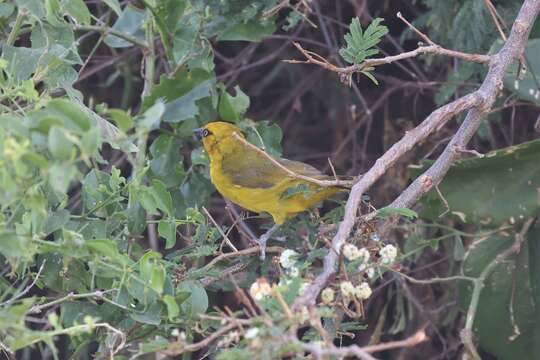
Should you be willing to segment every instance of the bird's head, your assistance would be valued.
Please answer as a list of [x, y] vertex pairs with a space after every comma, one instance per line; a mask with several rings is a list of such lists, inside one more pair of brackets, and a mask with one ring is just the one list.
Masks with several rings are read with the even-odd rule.
[[197, 128], [193, 130], [197, 139], [201, 140], [206, 151], [210, 156], [218, 149], [221, 142], [226, 139], [232, 139], [234, 133], [238, 134], [238, 135], [243, 137], [241, 130], [236, 126], [230, 123], [218, 121], [214, 122], [211, 122], [200, 128]]

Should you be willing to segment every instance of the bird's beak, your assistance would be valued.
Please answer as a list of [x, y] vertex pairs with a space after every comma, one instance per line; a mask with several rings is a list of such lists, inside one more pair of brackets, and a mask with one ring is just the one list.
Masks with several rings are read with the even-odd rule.
[[196, 135], [195, 136], [199, 141], [202, 140], [203, 136], [203, 130], [205, 129], [201, 128], [196, 128], [192, 130], [194, 131], [192, 132]]

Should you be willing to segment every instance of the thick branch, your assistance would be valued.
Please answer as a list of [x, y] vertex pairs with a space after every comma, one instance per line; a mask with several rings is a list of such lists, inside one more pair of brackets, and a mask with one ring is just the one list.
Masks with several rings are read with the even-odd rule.
[[[526, 0], [523, 5], [513, 26], [508, 40], [499, 52], [491, 57], [488, 74], [480, 88], [473, 93], [440, 108], [435, 111], [415, 129], [406, 133], [404, 137], [387, 151], [382, 157], [378, 159], [370, 170], [362, 176], [352, 189], [346, 205], [344, 217], [332, 242], [333, 250], [340, 249], [348, 237], [355, 223], [361, 196], [378, 179], [405, 153], [441, 126], [450, 118], [465, 110], [470, 109], [465, 120], [454, 137], [438, 160], [421, 176], [416, 179], [389, 207], [410, 207], [424, 194], [440, 182], [460, 153], [458, 150], [465, 149], [468, 142], [472, 137], [480, 124], [482, 119], [490, 110], [502, 85], [502, 80], [506, 70], [522, 53], [535, 19], [540, 9], [540, 1], [534, 0]], [[312, 283], [302, 296], [297, 299], [294, 307], [297, 309], [304, 305], [310, 305], [315, 303], [315, 299], [323, 288], [335, 274], [339, 251], [329, 251], [325, 258], [323, 271]]]

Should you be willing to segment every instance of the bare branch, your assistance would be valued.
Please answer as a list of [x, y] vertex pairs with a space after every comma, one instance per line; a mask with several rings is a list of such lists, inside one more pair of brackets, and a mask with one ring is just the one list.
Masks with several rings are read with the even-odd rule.
[[[417, 200], [434, 186], [438, 185], [460, 153], [457, 149], [464, 149], [469, 141], [475, 133], [483, 118], [490, 110], [500, 90], [505, 72], [514, 60], [518, 59], [523, 51], [529, 34], [540, 9], [540, 1], [526, 0], [523, 5], [517, 17], [508, 40], [498, 53], [491, 57], [488, 74], [480, 88], [476, 91], [436, 110], [417, 127], [405, 134], [403, 138], [391, 147], [382, 157], [377, 160], [370, 170], [363, 175], [353, 187], [346, 205], [344, 217], [332, 242], [333, 250], [340, 249], [348, 237], [356, 221], [356, 217], [362, 194], [378, 179], [404, 154], [440, 127], [445, 124], [448, 119], [464, 111], [470, 109], [465, 120], [442, 154], [432, 166], [422, 175], [418, 178], [393, 202], [388, 206], [396, 208], [411, 207]], [[324, 260], [324, 266], [322, 272], [296, 301], [293, 308], [297, 309], [302, 306], [314, 304], [319, 293], [336, 273], [337, 251], [329, 251]]]

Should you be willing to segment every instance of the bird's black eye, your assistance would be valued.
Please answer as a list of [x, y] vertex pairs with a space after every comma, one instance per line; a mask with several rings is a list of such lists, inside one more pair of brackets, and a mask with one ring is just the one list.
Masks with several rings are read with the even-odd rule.
[[208, 129], [204, 128], [206, 129], [203, 129], [202, 134], [203, 137], [206, 137], [210, 135], [211, 133]]

